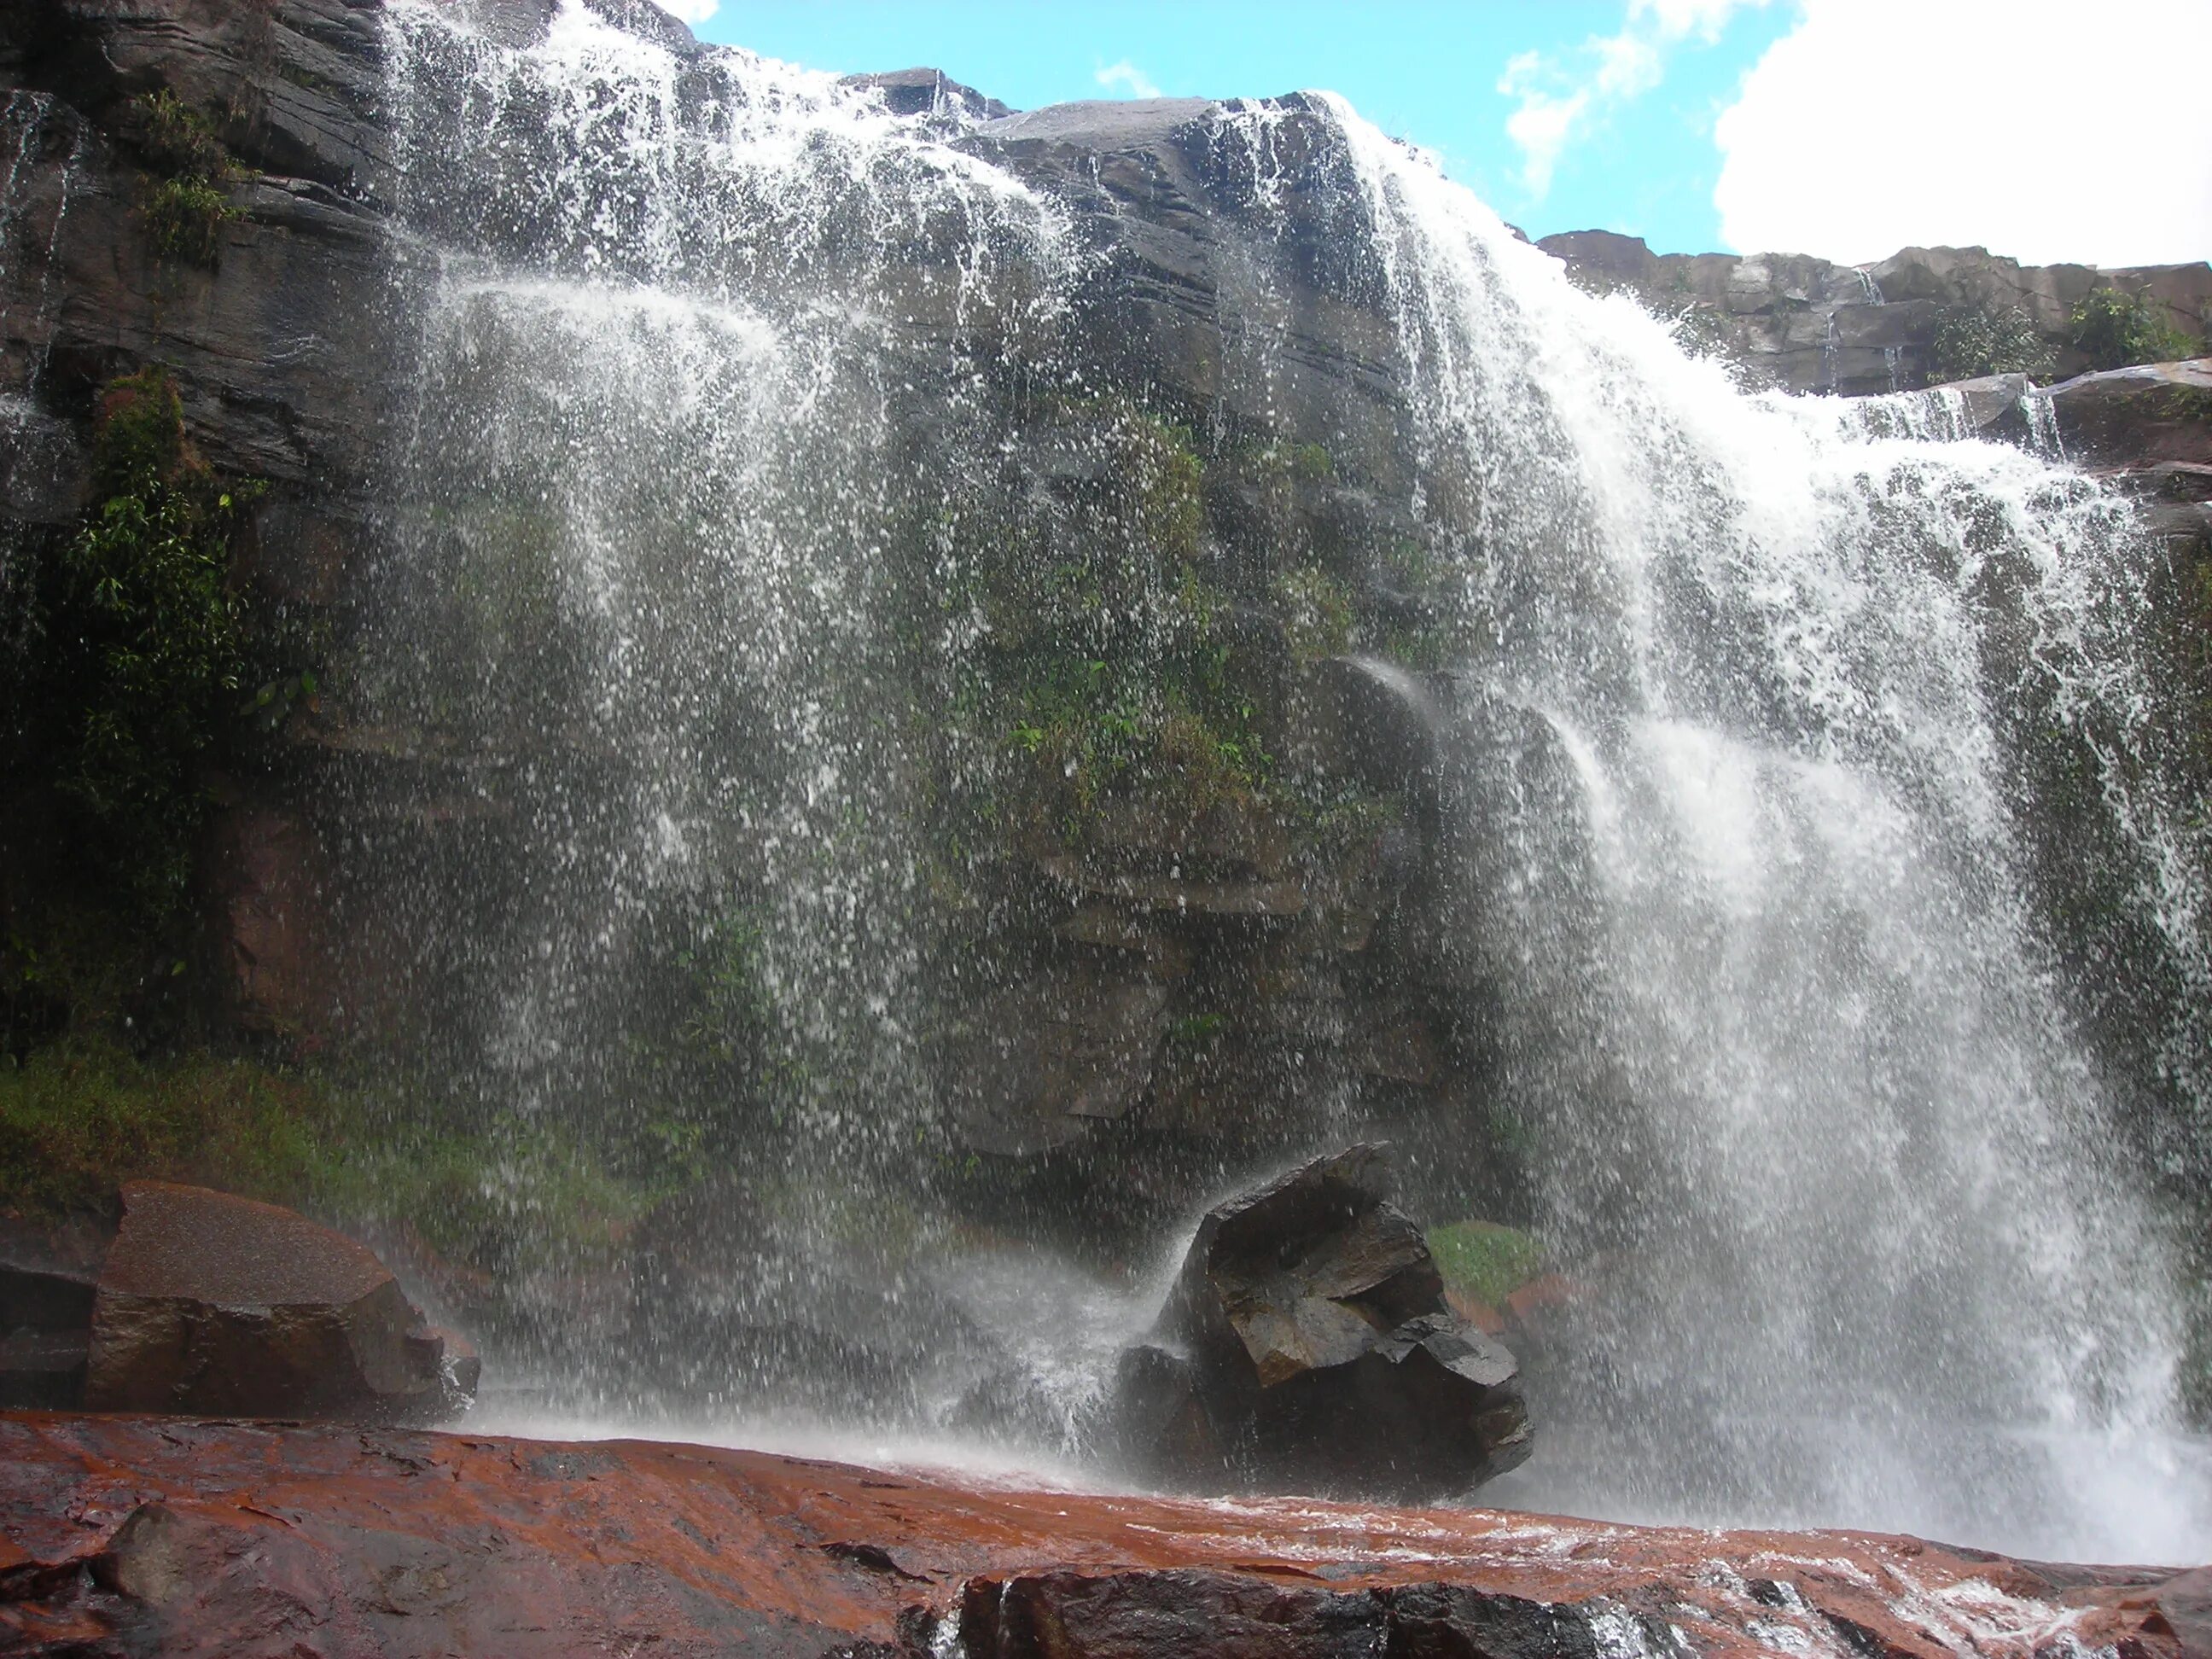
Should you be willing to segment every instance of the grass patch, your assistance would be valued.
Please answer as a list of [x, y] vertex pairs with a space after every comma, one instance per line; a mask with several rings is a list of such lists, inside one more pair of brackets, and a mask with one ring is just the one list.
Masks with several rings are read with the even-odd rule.
[[109, 1035], [81, 1032], [59, 1038], [14, 1063], [0, 1059], [0, 1209], [48, 1219], [72, 1212], [112, 1210], [119, 1185], [131, 1179], [171, 1179], [287, 1205], [337, 1224], [402, 1220], [450, 1259], [486, 1269], [537, 1261], [574, 1262], [603, 1254], [646, 1211], [696, 1176], [682, 1167], [644, 1179], [625, 1178], [602, 1150], [554, 1125], [510, 1118], [463, 1130], [449, 1127], [427, 1102], [405, 1110], [389, 1098], [356, 1091], [309, 1068], [279, 1067], [198, 1049], [163, 1057], [141, 1057]]
[[0, 1065], [0, 1203], [39, 1216], [108, 1205], [123, 1179], [160, 1178], [197, 1182], [271, 1200], [297, 1200], [313, 1186], [316, 1170], [334, 1155], [325, 1139], [334, 1112], [331, 1097], [308, 1079], [242, 1060], [197, 1053], [160, 1063], [142, 1060], [111, 1037], [79, 1034], [45, 1045], [15, 1065]]

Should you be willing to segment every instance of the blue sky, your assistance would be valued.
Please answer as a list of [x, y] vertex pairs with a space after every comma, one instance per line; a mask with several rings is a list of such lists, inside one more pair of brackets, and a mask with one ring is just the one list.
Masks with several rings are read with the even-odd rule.
[[[1748, 68], [1793, 21], [1790, 5], [1691, 7], [1723, 20], [1710, 41], [1698, 29], [1667, 40], [1660, 6], [1647, 10], [1662, 78], [1641, 94], [1584, 104], [1540, 193], [1506, 126], [1529, 94], [1565, 100], [1594, 65], [1584, 43], [1620, 36], [1627, 17], [1623, 0], [1352, 4], [1342, 0], [1199, 0], [1042, 4], [981, 0], [724, 0], [696, 29], [701, 37], [821, 69], [852, 72], [928, 64], [1017, 107], [1129, 94], [1146, 84], [1170, 95], [1265, 95], [1306, 87], [1335, 89], [1384, 129], [1442, 152], [1449, 171], [1533, 235], [1597, 226], [1642, 234], [1661, 251], [1701, 251], [1722, 246], [1713, 194], [1720, 164], [1711, 126]], [[1516, 58], [1524, 63], [1513, 94], [1498, 88]], [[1103, 86], [1098, 76], [1118, 64], [1129, 70]]]
[[1137, 94], [1260, 96], [1315, 86], [1340, 91], [1384, 130], [1442, 152], [1449, 171], [1532, 235], [1595, 227], [1642, 235], [1659, 252], [1785, 251], [1864, 264], [1911, 245], [1979, 246], [2027, 261], [2128, 265], [2200, 261], [2212, 255], [2212, 100], [2157, 76], [2160, 66], [2212, 64], [2212, 0], [2097, 0], [2092, 22], [2076, 0], [659, 0], [707, 39], [838, 73], [930, 64], [1015, 106]]

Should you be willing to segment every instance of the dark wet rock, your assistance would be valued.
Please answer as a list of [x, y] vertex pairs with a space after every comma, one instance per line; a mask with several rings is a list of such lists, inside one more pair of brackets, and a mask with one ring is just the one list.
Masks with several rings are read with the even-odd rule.
[[1417, 1225], [1386, 1200], [1389, 1172], [1380, 1147], [1361, 1145], [1312, 1162], [1207, 1212], [1150, 1340], [1124, 1355], [1118, 1376], [1121, 1443], [1136, 1466], [1171, 1481], [1225, 1478], [1262, 1487], [1423, 1498], [1463, 1492], [1525, 1460], [1530, 1432], [1511, 1355], [1447, 1306], [1442, 1279]]
[[100, 1266], [112, 1238], [112, 1227], [98, 1217], [82, 1216], [50, 1226], [13, 1218], [0, 1218], [0, 1406], [69, 1408], [82, 1405], [89, 1338]]
[[1069, 967], [999, 990], [968, 1010], [950, 1074], [953, 1121], [964, 1145], [1001, 1156], [1028, 1156], [1066, 1145], [1097, 1121], [1120, 1118], [1142, 1098], [1150, 1084], [1169, 994], [1164, 985]]
[[93, 1409], [392, 1421], [434, 1420], [466, 1402], [444, 1362], [445, 1341], [409, 1303], [392, 1276], [368, 1249], [282, 1207], [197, 1188], [142, 1181], [125, 1187], [123, 1224], [101, 1269], [91, 1323], [84, 1402]]
[[2193, 467], [2212, 466], [2212, 357], [2191, 361], [2140, 366], [2081, 375], [2037, 393], [2056, 413], [2060, 437], [2072, 457], [2095, 466], [2127, 469], [2178, 465]]

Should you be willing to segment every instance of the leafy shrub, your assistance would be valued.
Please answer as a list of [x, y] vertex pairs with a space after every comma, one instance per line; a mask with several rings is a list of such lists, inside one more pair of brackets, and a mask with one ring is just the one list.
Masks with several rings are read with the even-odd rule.
[[208, 267], [216, 264], [222, 225], [238, 214], [228, 199], [228, 185], [235, 174], [228, 154], [206, 118], [166, 89], [133, 100], [141, 133], [139, 145], [150, 167], [140, 210], [158, 256]]
[[178, 179], [154, 181], [147, 190], [142, 210], [155, 251], [162, 257], [206, 267], [216, 264], [222, 224], [237, 216], [224, 191], [204, 179]]
[[2039, 379], [2049, 376], [2054, 367], [2051, 351], [2027, 313], [2018, 307], [1993, 308], [1972, 304], [1949, 307], [1941, 313], [1931, 343], [1931, 377], [1939, 381], [1960, 380], [2000, 374], [2022, 374]]
[[2088, 358], [2091, 369], [2107, 370], [2148, 362], [2168, 362], [2198, 355], [2203, 346], [2166, 321], [2158, 307], [2144, 296], [2107, 287], [2093, 290], [2075, 307], [2071, 316], [2070, 342]]
[[94, 485], [103, 494], [63, 553], [49, 634], [62, 653], [52, 691], [64, 750], [58, 782], [85, 813], [98, 845], [91, 850], [148, 921], [164, 920], [182, 898], [207, 800], [197, 775], [202, 759], [226, 728], [246, 666], [240, 608], [228, 582], [229, 547], [253, 487], [225, 487], [186, 443], [176, 387], [166, 371], [152, 368], [114, 383], [105, 396], [94, 442]]
[[140, 146], [152, 171], [171, 178], [222, 179], [231, 172], [228, 155], [207, 119], [166, 88], [133, 100], [133, 108], [143, 129]]

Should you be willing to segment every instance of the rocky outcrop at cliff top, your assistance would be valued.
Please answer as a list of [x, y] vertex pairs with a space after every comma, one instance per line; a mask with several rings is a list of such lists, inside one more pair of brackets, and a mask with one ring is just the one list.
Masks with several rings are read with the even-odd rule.
[[2106, 270], [2073, 263], [2035, 267], [1978, 248], [1909, 247], [1869, 266], [1846, 265], [1796, 253], [1656, 255], [1640, 239], [1593, 229], [1543, 237], [1536, 245], [1561, 259], [1579, 283], [1601, 292], [1626, 292], [1659, 315], [1683, 319], [1685, 343], [1717, 353], [1738, 365], [1753, 384], [1797, 392], [1862, 395], [1918, 389], [1946, 378], [1936, 366], [1936, 336], [1947, 318], [1960, 313], [2017, 313], [2048, 351], [2057, 377], [2076, 375], [2091, 366], [2069, 337], [2073, 310], [2094, 289], [2113, 287], [2150, 301], [2162, 319], [2190, 338], [2212, 337], [2212, 264]]
[[1419, 1229], [1386, 1199], [1389, 1175], [1381, 1147], [1362, 1145], [1310, 1162], [1207, 1212], [1149, 1340], [1124, 1354], [1118, 1377], [1121, 1436], [1131, 1461], [1153, 1480], [1208, 1488], [1224, 1481], [1261, 1488], [1420, 1498], [1455, 1495], [1519, 1465], [1530, 1451], [1529, 1423], [1510, 1354], [1447, 1307], [1443, 1281]]
[[1020, 1490], [749, 1452], [629, 1442], [561, 1443], [411, 1432], [24, 1414], [0, 1417], [0, 1650], [23, 1654], [214, 1656], [655, 1653], [738, 1653], [787, 1659], [911, 1659], [960, 1650], [974, 1659], [1334, 1658], [1356, 1654], [1540, 1659], [1697, 1653], [1719, 1659], [1779, 1651], [1813, 1659], [2012, 1659], [2095, 1650], [2142, 1659], [2200, 1659], [2208, 1653], [2204, 1572], [2033, 1565], [1900, 1537], [1628, 1527], [1500, 1512], [1353, 1508], [1304, 1499], [1221, 1504]]

